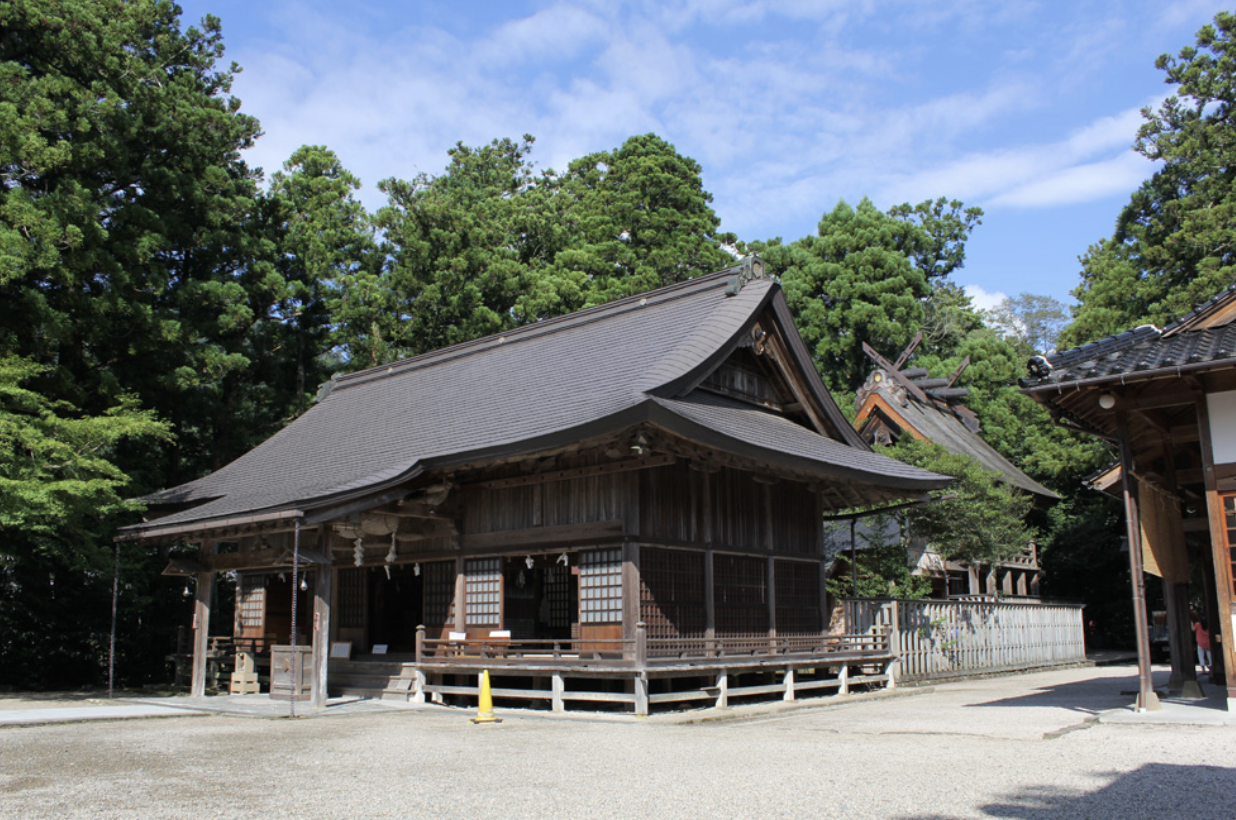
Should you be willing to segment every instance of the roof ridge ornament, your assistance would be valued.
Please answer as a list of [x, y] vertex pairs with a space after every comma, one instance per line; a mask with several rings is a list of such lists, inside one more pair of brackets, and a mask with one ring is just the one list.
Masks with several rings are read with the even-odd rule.
[[728, 280], [725, 290], [725, 296], [729, 297], [738, 295], [746, 283], [755, 279], [773, 279], [766, 272], [764, 262], [755, 253], [742, 258], [738, 266], [739, 272]]

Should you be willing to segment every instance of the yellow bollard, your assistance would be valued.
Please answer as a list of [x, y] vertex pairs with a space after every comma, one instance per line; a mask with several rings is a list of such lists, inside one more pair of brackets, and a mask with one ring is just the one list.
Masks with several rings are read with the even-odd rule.
[[490, 682], [488, 670], [484, 670], [482, 673], [477, 716], [471, 720], [475, 724], [501, 723], [501, 720], [494, 717]]

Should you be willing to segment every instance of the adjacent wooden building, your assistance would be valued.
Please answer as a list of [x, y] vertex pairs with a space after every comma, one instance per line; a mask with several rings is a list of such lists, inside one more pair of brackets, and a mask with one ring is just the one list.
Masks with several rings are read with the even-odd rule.
[[[874, 454], [847, 422], [823, 386], [790, 317], [780, 286], [752, 258], [730, 270], [333, 380], [304, 415], [256, 449], [213, 474], [148, 497], [148, 520], [122, 532], [127, 541], [196, 543], [196, 556], [174, 561], [168, 572], [196, 577], [194, 692], [202, 693], [211, 634], [228, 636], [261, 658], [272, 645], [308, 645], [308, 689], [319, 706], [330, 690], [421, 699], [472, 690], [469, 677], [486, 667], [499, 677], [497, 696], [614, 701], [646, 713], [650, 703], [698, 698], [724, 702], [742, 675], [749, 694], [849, 686], [856, 674], [886, 681], [892, 657], [887, 641], [827, 634], [821, 518], [828, 511], [922, 497], [950, 480]], [[236, 574], [235, 623], [211, 624], [212, 586], [224, 572]]]
[[1139, 706], [1154, 709], [1158, 702], [1151, 683], [1143, 570], [1163, 577], [1176, 680], [1184, 691], [1198, 694], [1189, 623], [1190, 598], [1199, 603], [1214, 641], [1212, 681], [1226, 688], [1228, 709], [1236, 709], [1236, 586], [1236, 287], [1196, 309], [1191, 315], [1163, 329], [1148, 324], [1081, 347], [1030, 360], [1029, 375], [1021, 383], [1024, 391], [1047, 408], [1059, 424], [1111, 441], [1120, 451], [1120, 471], [1107, 475], [1105, 483], [1119, 481], [1126, 512], [1141, 671]]
[[[1038, 504], [1048, 504], [1060, 497], [1013, 465], [981, 437], [981, 421], [964, 403], [969, 389], [955, 385], [969, 364], [969, 356], [948, 377], [932, 377], [926, 368], [908, 366], [922, 338], [921, 331], [893, 363], [866, 344], [863, 349], [876, 366], [856, 393], [854, 426], [867, 444], [890, 445], [907, 438], [931, 442], [954, 454], [968, 456], [1008, 485], [1032, 496]], [[1038, 601], [1043, 573], [1038, 563], [1036, 544], [1015, 545], [1022, 551], [1006, 561], [982, 563], [946, 560], [922, 543], [918, 545], [916, 573], [931, 578], [934, 598], [984, 597]]]

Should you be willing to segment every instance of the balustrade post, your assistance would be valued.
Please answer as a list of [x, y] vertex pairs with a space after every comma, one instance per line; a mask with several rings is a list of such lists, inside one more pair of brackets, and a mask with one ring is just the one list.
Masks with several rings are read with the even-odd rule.
[[646, 624], [641, 621], [636, 624], [635, 637], [635, 665], [638, 670], [642, 671], [646, 668], [648, 656], [647, 637], [647, 633]]
[[423, 663], [426, 628], [423, 624], [416, 626], [415, 647], [415, 663], [419, 665]]

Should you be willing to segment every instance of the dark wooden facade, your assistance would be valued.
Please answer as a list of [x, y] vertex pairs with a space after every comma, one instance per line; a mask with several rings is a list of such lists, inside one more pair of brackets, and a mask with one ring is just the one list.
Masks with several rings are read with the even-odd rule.
[[[198, 577], [194, 691], [201, 693], [212, 586], [219, 571], [237, 572], [236, 644], [258, 650], [293, 642], [292, 599], [298, 587], [295, 643], [314, 647], [313, 700], [322, 705], [329, 689], [420, 698], [462, 692], [458, 679], [483, 667], [555, 682], [550, 696], [561, 705], [564, 673], [596, 679], [575, 695], [584, 700], [617, 699], [645, 712], [650, 701], [682, 699], [681, 693], [649, 691], [649, 680], [703, 675], [712, 682], [689, 695], [724, 701], [734, 669], [776, 678], [743, 689], [848, 687], [849, 661], [888, 681], [889, 643], [826, 634], [821, 515], [828, 510], [922, 495], [948, 480], [873, 454], [850, 429], [811, 368], [776, 286], [746, 268], [540, 325], [398, 365], [348, 377], [324, 403], [262, 447], [216, 474], [153, 498], [172, 512], [126, 533], [131, 540], [191, 540], [201, 545], [196, 560], [175, 560], [169, 571]], [[424, 433], [387, 425], [392, 451], [373, 447], [352, 406], [401, 418], [401, 401], [431, 383], [440, 391], [457, 370], [472, 386], [479, 410], [452, 388], [469, 425], [448, 416]], [[565, 375], [552, 362], [517, 386], [529, 395], [501, 403], [474, 382], [479, 367], [499, 382], [510, 370], [501, 357], [519, 344], [533, 365], [544, 348], [579, 339], [579, 355], [627, 372], [626, 394], [585, 374]], [[648, 323], [656, 309], [671, 323], [666, 351], [650, 347]], [[348, 462], [333, 485], [312, 479], [312, 470], [332, 471], [332, 460]], [[704, 333], [672, 322], [699, 314], [711, 317]], [[595, 419], [587, 415], [590, 401], [608, 411], [620, 398], [630, 406]], [[350, 643], [352, 656], [327, 663], [328, 648]], [[176, 510], [189, 497], [214, 516]], [[334, 486], [329, 493], [307, 498], [305, 486]], [[356, 438], [353, 448], [329, 440], [330, 433]], [[603, 404], [595, 396], [606, 389], [618, 398]], [[249, 497], [278, 499], [262, 510]], [[278, 476], [295, 470], [285, 490]], [[805, 679], [807, 669], [833, 678]], [[412, 413], [405, 424], [425, 424]]]

